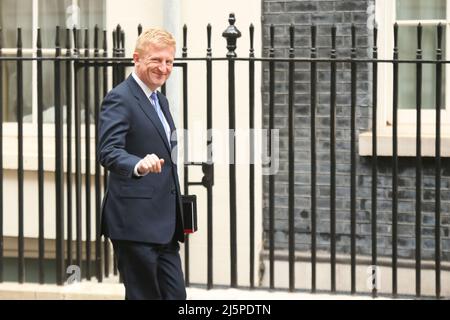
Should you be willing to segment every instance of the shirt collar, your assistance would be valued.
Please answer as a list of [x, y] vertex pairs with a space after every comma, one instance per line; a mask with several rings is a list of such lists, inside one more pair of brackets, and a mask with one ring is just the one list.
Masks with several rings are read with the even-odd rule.
[[138, 84], [143, 91], [146, 97], [149, 98], [150, 98], [150, 95], [154, 92], [158, 92], [156, 91], [157, 90], [153, 91], [139, 78], [137, 74], [133, 71], [132, 74], [132, 76], [134, 79]]

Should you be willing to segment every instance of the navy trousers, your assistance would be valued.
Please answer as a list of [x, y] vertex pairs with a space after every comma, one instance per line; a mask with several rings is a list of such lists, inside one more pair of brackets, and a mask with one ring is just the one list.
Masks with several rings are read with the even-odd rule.
[[177, 241], [162, 245], [118, 240], [112, 240], [114, 249], [118, 260], [118, 268], [124, 282], [126, 294], [125, 299], [130, 300], [186, 300], [186, 293], [183, 275], [179, 253], [179, 245]]

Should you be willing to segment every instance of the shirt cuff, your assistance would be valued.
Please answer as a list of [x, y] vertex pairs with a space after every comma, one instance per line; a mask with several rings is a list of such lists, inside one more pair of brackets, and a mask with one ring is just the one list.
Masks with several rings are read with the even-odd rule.
[[147, 175], [148, 173], [143, 174], [139, 174], [137, 169], [140, 162], [140, 161], [135, 165], [134, 170], [134, 175], [139, 177]]

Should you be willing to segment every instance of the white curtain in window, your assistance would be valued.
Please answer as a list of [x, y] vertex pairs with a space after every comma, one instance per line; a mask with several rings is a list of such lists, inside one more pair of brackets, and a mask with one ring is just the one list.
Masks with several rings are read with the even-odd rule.
[[[22, 32], [22, 44], [23, 48], [28, 48], [32, 47], [32, 0], [0, 0], [0, 27], [2, 28], [3, 40], [3, 48], [16, 48], [17, 44], [17, 28], [21, 26]], [[5, 62], [3, 65], [3, 80], [3, 113], [5, 122], [15, 122], [17, 117], [16, 111], [17, 101], [17, 64], [14, 62]], [[31, 62], [23, 62], [23, 77], [24, 81], [23, 90], [23, 108], [24, 116], [32, 114], [32, 89], [27, 79], [31, 79]]]
[[[396, 0], [396, 11], [397, 21], [408, 20], [412, 21], [400, 24], [398, 37], [399, 41], [399, 59], [415, 59], [417, 48], [417, 26], [420, 21], [427, 20], [436, 20], [436, 23], [424, 25], [422, 30], [422, 55], [423, 59], [435, 59], [436, 55], [437, 39], [437, 28], [438, 20], [447, 19], [446, 14], [446, 4], [447, 0]], [[399, 69], [399, 109], [416, 109], [416, 64], [400, 64]], [[435, 95], [436, 81], [435, 66], [431, 64], [422, 64], [422, 109], [435, 109]], [[445, 29], [444, 27], [443, 44], [443, 57], [445, 57]], [[443, 107], [445, 103], [444, 89], [441, 97]], [[442, 76], [443, 85], [445, 88], [445, 71]]]
[[[399, 109], [416, 109], [416, 64], [400, 64], [399, 69]], [[435, 65], [431, 64], [422, 64], [422, 109], [435, 109], [435, 104], [436, 78]], [[399, 26], [399, 59], [415, 59], [417, 48], [417, 26]], [[424, 60], [428, 59], [432, 60], [436, 58], [437, 38], [437, 33], [436, 26], [424, 26], [422, 32], [422, 56]], [[443, 55], [445, 58], [445, 32], [444, 30], [443, 41]], [[444, 89], [442, 92], [442, 109], [445, 104]], [[445, 71], [441, 74], [444, 88], [445, 80]]]
[[398, 20], [416, 20], [423, 19], [421, 20], [438, 19], [446, 19], [446, 0], [397, 0], [396, 11]]

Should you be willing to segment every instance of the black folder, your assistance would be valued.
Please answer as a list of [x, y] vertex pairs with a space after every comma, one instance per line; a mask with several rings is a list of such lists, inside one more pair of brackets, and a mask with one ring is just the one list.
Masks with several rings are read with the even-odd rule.
[[187, 234], [193, 233], [197, 231], [197, 206], [196, 195], [183, 195], [182, 198], [183, 211], [184, 229], [184, 233]]

